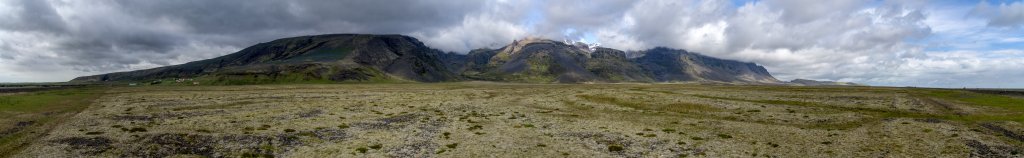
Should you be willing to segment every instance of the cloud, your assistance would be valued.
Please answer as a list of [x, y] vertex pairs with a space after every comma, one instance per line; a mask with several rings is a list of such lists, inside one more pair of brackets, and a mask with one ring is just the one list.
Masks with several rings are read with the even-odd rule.
[[485, 11], [464, 15], [461, 22], [446, 28], [421, 30], [408, 34], [419, 39], [429, 46], [438, 49], [459, 53], [466, 53], [473, 49], [484, 48], [498, 48], [506, 45], [514, 40], [530, 36], [529, 31], [530, 27], [517, 22], [530, 15], [529, 8], [535, 3], [527, 2], [522, 2], [514, 3], [498, 1], [493, 1], [484, 3]]
[[[1024, 67], [1024, 56], [1006, 55], [994, 58], [983, 55], [994, 53], [989, 51], [962, 50], [972, 55], [950, 57], [943, 51], [926, 51], [929, 47], [928, 42], [911, 42], [916, 41], [930, 41], [936, 34], [931, 25], [938, 19], [948, 20], [942, 22], [972, 21], [971, 20], [929, 15], [941, 7], [926, 5], [924, 1], [886, 1], [882, 3], [874, 3], [866, 1], [837, 1], [833, 3], [816, 3], [812, 1], [788, 0], [768, 0], [735, 4], [724, 1], [674, 1], [648, 0], [638, 2], [623, 12], [621, 17], [607, 25], [597, 26], [598, 41], [607, 46], [623, 49], [639, 50], [659, 46], [681, 48], [717, 57], [755, 62], [765, 66], [777, 77], [785, 80], [802, 78], [858, 82], [879, 85], [897, 86], [905, 85], [951, 87], [972, 86], [996, 87], [1019, 86], [1013, 83], [997, 82], [991, 79], [1000, 76], [1012, 78], [1024, 78], [1021, 73], [1007, 74], [1014, 67]], [[1000, 38], [999, 33], [979, 32], [979, 28], [943, 25], [941, 40], [959, 44], [966, 43], [962, 39], [976, 39], [975, 43], [983, 43], [982, 48], [991, 47], [991, 43], [1014, 41], [1014, 38]], [[977, 37], [978, 32], [993, 36]]]
[[1022, 25], [1024, 25], [1024, 2], [1019, 1], [1010, 3], [1001, 3], [998, 5], [992, 5], [985, 1], [979, 2], [969, 15], [970, 16], [975, 16], [985, 18], [988, 20], [988, 25], [995, 27], [1005, 27], [1018, 28]]
[[[896, 2], [868, 8], [862, 1], [843, 1], [836, 3], [821, 4], [799, 1], [774, 1], [750, 2], [738, 6], [725, 1], [664, 1], [652, 0], [640, 2], [627, 11], [618, 23], [627, 25], [610, 25], [601, 31], [600, 42], [608, 46], [641, 49], [659, 46], [681, 48], [713, 56], [754, 62], [765, 65], [778, 77], [783, 79], [806, 78], [836, 80], [851, 80], [862, 81], [884, 77], [871, 72], [897, 68], [903, 59], [921, 53], [918, 46], [907, 44], [905, 40], [925, 38], [932, 32], [924, 23], [925, 15], [921, 10], [905, 7]], [[802, 3], [817, 7], [800, 7]]]
[[919, 0], [840, 0], [825, 2], [810, 0], [767, 0], [745, 1], [705, 0], [577, 0], [555, 1], [540, 0], [510, 1], [503, 0], [485, 1], [468, 0], [440, 1], [400, 0], [386, 1], [345, 1], [323, 0], [287, 1], [269, 0], [229, 0], [215, 1], [193, 0], [166, 1], [146, 0], [8, 0], [0, 2], [0, 81], [64, 81], [77, 76], [156, 67], [221, 56], [254, 44], [291, 36], [336, 33], [399, 34], [414, 36], [433, 48], [461, 53], [478, 48], [498, 48], [518, 38], [532, 36], [556, 39], [573, 39], [590, 38], [607, 47], [628, 50], [639, 50], [662, 46], [684, 49], [716, 57], [753, 62], [766, 66], [776, 77], [786, 80], [800, 78], [848, 81], [872, 84], [958, 87], [963, 86], [1024, 86], [1019, 84], [1003, 84], [991, 78], [1023, 78], [1014, 68], [1024, 67], [1019, 35], [1024, 34], [1019, 28], [1024, 22], [1024, 2], [992, 4], [983, 1], [975, 6]]
[[1024, 72], [1018, 70], [1020, 67], [1024, 67], [1024, 61], [1019, 54], [1014, 57], [1000, 56], [997, 54], [1007, 53], [1011, 54], [1016, 53], [1020, 53], [1020, 50], [1002, 50], [994, 52], [960, 51], [928, 52], [928, 58], [910, 59], [904, 64], [891, 73], [897, 72], [901, 74], [894, 74], [889, 78], [881, 78], [874, 80], [878, 83], [891, 86], [905, 85], [908, 83], [916, 83], [919, 85], [926, 85], [940, 87], [979, 87], [1008, 88], [1021, 87], [1016, 81], [1024, 80]]
[[455, 27], [438, 31], [436, 36], [430, 36], [423, 33], [416, 33], [411, 35], [416, 37], [433, 47], [443, 50], [459, 52], [467, 52], [472, 49], [481, 48], [490, 48], [495, 49], [506, 45], [516, 39], [524, 38], [528, 35], [524, 27], [504, 21], [499, 21], [485, 17], [473, 17], [465, 19], [462, 25]]
[[815, 0], [765, 0], [762, 4], [773, 6], [772, 8], [779, 12], [782, 20], [787, 23], [804, 23], [832, 17], [840, 17], [845, 16], [851, 12], [855, 11], [860, 8], [870, 1], [858, 0], [834, 0], [827, 3], [821, 3]]
[[[189, 0], [180, 1], [116, 0], [76, 1], [54, 0], [15, 0], [0, 2], [0, 64], [7, 65], [1, 71], [20, 76], [6, 78], [45, 79], [41, 80], [15, 80], [20, 81], [63, 81], [75, 76], [155, 67], [181, 63], [223, 55], [257, 43], [290, 36], [333, 33], [411, 34], [422, 33], [439, 36], [436, 32], [449, 30], [463, 22], [466, 15], [472, 15], [487, 9], [484, 1], [426, 1], [410, 0], [388, 1], [342, 1], [320, 0], [297, 1], [257, 0], [237, 0], [215, 1]], [[52, 70], [67, 70], [68, 75], [51, 75]]]
[[539, 36], [545, 36], [550, 38], [561, 39], [565, 38], [570, 39], [578, 39], [584, 36], [585, 32], [592, 32], [599, 27], [606, 25], [610, 22], [618, 21], [622, 17], [622, 13], [638, 2], [631, 0], [606, 0], [602, 1], [580, 0], [562, 0], [560, 1], [543, 1], [544, 4], [539, 6], [538, 12], [543, 15], [543, 21], [540, 21], [533, 32]]
[[65, 24], [62, 20], [62, 18], [56, 11], [50, 3], [44, 1], [24, 0], [3, 1], [4, 10], [8, 11], [4, 16], [0, 16], [0, 20], [8, 21], [4, 23], [0, 23], [0, 28], [7, 30], [27, 31], [50, 32], [60, 33], [65, 31], [64, 29]]

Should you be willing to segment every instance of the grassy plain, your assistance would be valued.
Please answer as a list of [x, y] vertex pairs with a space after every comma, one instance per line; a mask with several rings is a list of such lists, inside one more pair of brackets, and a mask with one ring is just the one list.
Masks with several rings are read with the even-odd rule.
[[[77, 156], [128, 157], [202, 156], [211, 157], [532, 157], [934, 157], [1022, 157], [1024, 145], [1024, 98], [956, 90], [870, 87], [820, 87], [671, 84], [520, 84], [469, 82], [464, 83], [414, 84], [331, 84], [222, 86], [165, 86], [119, 87], [107, 90], [89, 106], [62, 120], [44, 135], [26, 147], [9, 151], [18, 152], [12, 157], [73, 157]], [[1, 110], [28, 109], [51, 105], [39, 104], [32, 106], [12, 106]], [[3, 95], [7, 98], [27, 98], [32, 95]], [[18, 100], [51, 100], [47, 99], [13, 99]]]
[[90, 105], [93, 100], [101, 96], [103, 88], [79, 88], [73, 89], [54, 90], [37, 92], [7, 93], [0, 93], [0, 128], [0, 157], [12, 155], [15, 151], [19, 151], [34, 141], [40, 140], [52, 129], [77, 113]]

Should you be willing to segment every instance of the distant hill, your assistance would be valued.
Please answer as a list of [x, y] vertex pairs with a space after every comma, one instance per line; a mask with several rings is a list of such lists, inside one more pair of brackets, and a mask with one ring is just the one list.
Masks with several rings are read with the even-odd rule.
[[504, 47], [496, 49], [478, 49], [465, 54], [446, 53], [426, 46], [415, 38], [399, 35], [332, 34], [286, 38], [258, 44], [229, 55], [177, 65], [149, 69], [79, 77], [72, 82], [145, 82], [170, 79], [187, 78], [209, 83], [232, 84], [246, 84], [304, 82], [435, 82], [474, 80], [541, 83], [618, 82], [711, 82], [777, 84], [782, 83], [770, 75], [766, 69], [753, 63], [719, 59], [681, 50], [660, 47], [648, 50], [627, 53], [619, 50], [576, 44], [568, 44], [553, 40], [530, 38], [516, 41]]

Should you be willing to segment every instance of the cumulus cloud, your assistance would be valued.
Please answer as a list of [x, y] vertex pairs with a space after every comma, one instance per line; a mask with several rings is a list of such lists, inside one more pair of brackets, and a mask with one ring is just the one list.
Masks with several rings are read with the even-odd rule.
[[[409, 34], [419, 32], [436, 32], [446, 30], [464, 21], [465, 16], [485, 10], [483, 1], [425, 1], [411, 0], [389, 1], [342, 1], [320, 0], [298, 1], [252, 0], [205, 1], [198, 0], [170, 1], [104, 0], [90, 1], [38, 0], [0, 1], [0, 65], [6, 65], [2, 70], [17, 81], [60, 81], [69, 79], [74, 76], [163, 66], [224, 55], [253, 44], [290, 36], [335, 33]], [[64, 70], [62, 75], [52, 75], [53, 70]]]
[[986, 87], [1005, 88], [1020, 87], [1019, 81], [1024, 80], [1024, 71], [1019, 71], [1020, 67], [1024, 66], [1024, 58], [1021, 57], [1021, 50], [998, 50], [991, 52], [967, 51], [952, 51], [932, 52], [928, 53], [929, 58], [923, 58], [907, 59], [905, 63], [893, 70], [891, 77], [885, 78], [877, 78], [872, 81], [881, 85], [889, 85], [893, 86], [908, 85], [905, 83], [914, 83], [917, 85], [925, 85], [939, 87]]
[[811, 2], [784, 0], [771, 0], [747, 3], [737, 6], [727, 1], [664, 1], [653, 0], [640, 2], [625, 12], [619, 23], [628, 24], [623, 26], [608, 26], [600, 38], [605, 45], [641, 49], [659, 46], [681, 48], [714, 56], [756, 62], [765, 65], [782, 79], [806, 78], [836, 80], [854, 80], [861, 81], [882, 76], [870, 72], [898, 67], [905, 54], [921, 53], [912, 45], [905, 44], [904, 40], [924, 38], [930, 34], [930, 28], [923, 23], [925, 16], [921, 11], [894, 3], [871, 7], [867, 7], [863, 1], [839, 1], [835, 3], [817, 4]]
[[1024, 2], [1019, 1], [1010, 3], [1001, 3], [997, 5], [994, 5], [984, 1], [982, 1], [971, 11], [970, 16], [975, 16], [982, 17], [988, 19], [988, 25], [996, 27], [1008, 27], [1017, 28], [1024, 24]]
[[462, 25], [436, 32], [436, 36], [431, 36], [426, 33], [418, 32], [411, 35], [416, 37], [433, 47], [443, 50], [459, 52], [467, 52], [472, 49], [481, 48], [497, 48], [512, 42], [512, 40], [523, 38], [528, 35], [523, 26], [518, 25], [504, 21], [495, 20], [488, 17], [471, 17], [464, 20]]
[[786, 23], [804, 23], [837, 16], [840, 17], [844, 16], [865, 6], [870, 1], [858, 0], [834, 0], [827, 3], [821, 3], [815, 0], [765, 0], [764, 4], [772, 6], [772, 9], [779, 12], [782, 20]]
[[560, 39], [562, 38], [575, 39], [581, 38], [587, 32], [592, 32], [599, 27], [603, 26], [622, 18], [622, 13], [637, 2], [633, 0], [606, 0], [602, 1], [580, 0], [563, 0], [561, 1], [545, 1], [543, 5], [538, 5], [537, 10], [543, 17], [534, 28], [534, 34], [538, 36], [543, 36]]
[[529, 27], [522, 24], [518, 21], [530, 15], [530, 7], [537, 4], [527, 1], [513, 3], [509, 1], [489, 1], [484, 4], [485, 10], [472, 14], [463, 15], [462, 21], [447, 28], [421, 30], [408, 34], [419, 39], [429, 46], [439, 49], [459, 53], [466, 53], [473, 49], [484, 48], [497, 48], [506, 45], [516, 39], [520, 39], [529, 36]]
[[[776, 77], [786, 80], [800, 78], [845, 81], [894, 86], [905, 85], [953, 87], [966, 86], [979, 86], [996, 87], [1013, 85], [990, 82], [988, 78], [1000, 75], [1001, 71], [1013, 71], [1009, 68], [1024, 66], [1022, 56], [1005, 56], [998, 58], [983, 58], [977, 54], [992, 53], [987, 51], [974, 51], [972, 56], [949, 57], [945, 51], [928, 51], [929, 45], [912, 41], [926, 41], [935, 33], [929, 25], [929, 13], [935, 12], [935, 8], [927, 6], [925, 1], [886, 1], [882, 3], [874, 3], [870, 1], [848, 0], [825, 3], [797, 0], [766, 0], [736, 4], [725, 1], [677, 1], [647, 0], [634, 3], [617, 18], [611, 18], [610, 24], [594, 26], [599, 42], [613, 48], [637, 50], [660, 46], [680, 48], [717, 57], [755, 62], [766, 66]], [[941, 36], [964, 39], [975, 39], [974, 34], [981, 33], [975, 28], [949, 28], [943, 25], [943, 33], [955, 32], [963, 34]], [[999, 38], [999, 42], [1012, 42], [1014, 38]], [[1022, 75], [1007, 74], [1017, 78]], [[953, 22], [965, 20], [953, 18]], [[964, 43], [964, 41], [942, 41]]]

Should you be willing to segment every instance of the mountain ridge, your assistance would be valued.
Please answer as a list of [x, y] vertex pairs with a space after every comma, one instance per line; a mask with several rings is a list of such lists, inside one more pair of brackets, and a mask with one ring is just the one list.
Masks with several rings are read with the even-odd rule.
[[475, 80], [513, 82], [544, 83], [629, 82], [711, 82], [773, 84], [784, 83], [774, 78], [764, 67], [753, 63], [715, 58], [679, 49], [660, 47], [628, 54], [624, 51], [608, 48], [566, 43], [547, 39], [529, 38], [514, 41], [510, 44], [497, 49], [475, 49], [466, 54], [448, 53], [427, 46], [415, 38], [403, 35], [337, 34], [325, 34], [284, 38], [254, 45], [230, 54], [214, 58], [155, 68], [78, 77], [71, 82], [141, 81], [177, 78], [196, 78], [206, 82], [233, 84], [253, 84], [282, 82], [356, 82], [379, 81], [420, 82], [442, 82]]

